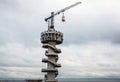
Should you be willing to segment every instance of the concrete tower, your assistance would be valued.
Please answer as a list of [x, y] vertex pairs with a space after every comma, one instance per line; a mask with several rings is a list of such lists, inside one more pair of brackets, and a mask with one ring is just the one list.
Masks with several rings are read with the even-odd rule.
[[[43, 48], [44, 48], [48, 49], [45, 51], [45, 56], [46, 54], [47, 58], [43, 58], [42, 61], [42, 62], [47, 63], [47, 68], [43, 68], [42, 71], [43, 72], [47, 72], [44, 77], [45, 81], [46, 82], [59, 82], [55, 79], [58, 74], [58, 69], [56, 68], [61, 67], [61, 66], [62, 65], [57, 63], [59, 56], [58, 58], [58, 53], [61, 53], [61, 50], [57, 48], [56, 49], [56, 45], [61, 44], [63, 41], [63, 34], [61, 32], [57, 31], [54, 29], [54, 25], [52, 23], [54, 22], [51, 22], [51, 24], [48, 28], [48, 30], [41, 33], [41, 43], [43, 43]], [[53, 21], [53, 19], [50, 20]]]
[[[63, 9], [62, 9], [59, 11], [55, 13], [53, 12], [51, 12], [51, 16], [45, 19], [46, 22], [48, 22], [48, 30], [46, 31], [41, 33], [41, 43], [43, 43], [43, 48], [47, 48], [46, 53], [45, 51], [45, 56], [46, 54], [47, 58], [43, 58], [42, 61], [42, 62], [47, 63], [47, 68], [43, 68], [42, 71], [43, 72], [47, 72], [47, 74], [45, 74], [45, 78], [44, 76], [45, 82], [57, 82], [57, 80], [55, 79], [58, 74], [58, 70], [55, 68], [60, 67], [62, 67], [60, 66], [62, 65], [57, 63], [59, 56], [58, 58], [58, 53], [61, 53], [61, 50], [57, 48], [56, 49], [56, 45], [61, 44], [63, 41], [63, 34], [60, 32], [55, 30], [54, 27], [54, 18], [55, 16], [60, 14], [61, 13], [63, 13], [63, 15], [62, 19], [63, 23], [65, 21], [64, 17], [64, 13], [63, 12], [64, 12], [69, 9], [81, 3], [82, 2], [76, 2], [76, 3], [69, 6]], [[50, 19], [50, 24], [49, 22]]]

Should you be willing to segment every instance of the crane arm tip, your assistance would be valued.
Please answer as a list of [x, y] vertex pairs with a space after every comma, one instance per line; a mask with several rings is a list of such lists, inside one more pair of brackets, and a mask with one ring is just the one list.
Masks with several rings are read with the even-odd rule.
[[83, 2], [79, 1], [80, 2], [76, 2], [80, 4]]

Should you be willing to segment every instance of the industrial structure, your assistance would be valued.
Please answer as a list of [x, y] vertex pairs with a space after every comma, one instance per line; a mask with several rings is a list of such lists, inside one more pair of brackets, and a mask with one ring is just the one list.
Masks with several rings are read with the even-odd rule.
[[[61, 44], [63, 41], [63, 33], [60, 32], [55, 30], [54, 25], [54, 16], [55, 16], [63, 12], [64, 12], [69, 9], [81, 3], [82, 2], [78, 2], [74, 4], [67, 7], [63, 9], [62, 9], [56, 13], [52, 12], [51, 11], [51, 16], [45, 19], [46, 22], [48, 22], [48, 30], [41, 33], [41, 43], [43, 43], [43, 48], [44, 48], [48, 49], [45, 51], [45, 56], [46, 54], [47, 58], [43, 58], [42, 61], [42, 62], [47, 63], [47, 68], [44, 68], [43, 67], [42, 72], [47, 72], [44, 77], [45, 82], [59, 82], [54, 78], [56, 78], [58, 74], [58, 69], [56, 68], [61, 67], [61, 66], [62, 65], [57, 63], [58, 59], [59, 59], [58, 54], [61, 53], [61, 50], [57, 48], [56, 49], [56, 45]], [[64, 15], [63, 13], [62, 21], [64, 22], [66, 20], [64, 19]]]
[[57, 71], [56, 67], [61, 67], [61, 65], [57, 63], [58, 59], [58, 53], [61, 53], [61, 50], [56, 48], [56, 45], [61, 44], [63, 41], [63, 34], [60, 32], [55, 30], [53, 26], [49, 27], [47, 31], [41, 33], [41, 41], [43, 44], [43, 48], [47, 48], [49, 50], [46, 50], [45, 55], [49, 58], [43, 58], [42, 61], [43, 62], [47, 63], [47, 68], [42, 69], [42, 72], [47, 72], [47, 75], [46, 73], [44, 80], [45, 78], [45, 82], [57, 82], [57, 80], [55, 80], [55, 79], [58, 74], [58, 69]]

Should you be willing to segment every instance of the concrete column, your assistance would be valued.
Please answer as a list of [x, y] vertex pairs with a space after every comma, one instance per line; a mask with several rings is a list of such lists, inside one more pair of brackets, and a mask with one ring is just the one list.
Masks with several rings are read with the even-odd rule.
[[63, 41], [63, 34], [60, 32], [53, 29], [49, 29], [46, 31], [41, 33], [41, 43], [43, 43], [43, 48], [46, 48], [47, 49], [45, 53], [45, 54], [47, 57], [48, 58], [44, 58], [43, 57], [42, 62], [47, 63], [47, 68], [43, 68], [42, 71], [43, 72], [47, 72], [45, 75], [44, 80], [45, 78], [45, 82], [57, 82], [57, 80], [55, 78], [57, 77], [58, 73], [57, 67], [62, 67], [60, 66], [62, 65], [57, 63], [58, 59], [58, 53], [61, 53], [61, 50], [57, 48], [56, 49], [56, 45], [61, 44]]

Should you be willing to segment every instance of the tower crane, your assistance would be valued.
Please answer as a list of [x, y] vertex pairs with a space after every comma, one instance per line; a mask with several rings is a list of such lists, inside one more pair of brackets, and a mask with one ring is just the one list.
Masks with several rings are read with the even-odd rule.
[[[47, 57], [48, 58], [43, 58], [42, 61], [43, 63], [47, 63], [47, 68], [43, 68], [42, 71], [42, 72], [46, 72], [45, 76], [44, 77], [45, 82], [58, 82], [57, 78], [56, 80], [55, 78], [56, 78], [58, 74], [58, 69], [56, 68], [61, 67], [61, 64], [57, 63], [57, 62], [59, 58], [58, 54], [61, 53], [61, 50], [56, 47], [56, 45], [58, 45], [62, 43], [63, 41], [63, 33], [55, 30], [54, 27], [54, 18], [55, 16], [60, 14], [61, 13], [66, 11], [67, 10], [81, 3], [82, 2], [78, 2], [65, 8], [60, 10], [61, 11], [55, 12], [57, 13], [51, 12], [51, 16], [45, 19], [45, 21], [49, 23], [50, 20], [50, 26], [48, 23], [48, 30], [41, 33], [41, 43], [43, 43], [43, 48], [46, 48], [47, 49], [45, 53], [45, 54]], [[64, 19], [64, 13], [63, 14], [62, 21], [66, 21]]]
[[[64, 12], [69, 9], [80, 4], [81, 4], [81, 2], [77, 2], [67, 7], [56, 12], [57, 13], [51, 12], [51, 16], [50, 16], [46, 18], [45, 19], [45, 20], [47, 23], [49, 19], [50, 21], [50, 25], [49, 28], [54, 28], [54, 18], [55, 16], [61, 14], [59, 13], [63, 13], [62, 21], [64, 22], [65, 21], [64, 17], [65, 19], [64, 15], [63, 11]], [[52, 20], [50, 20], [50, 19], [51, 19]]]

